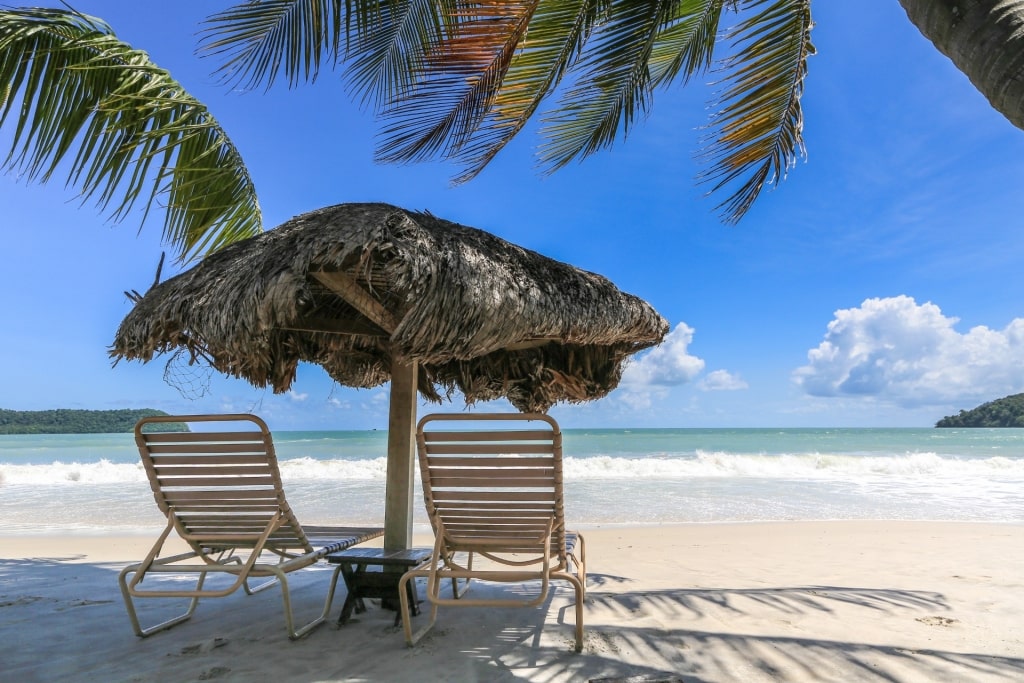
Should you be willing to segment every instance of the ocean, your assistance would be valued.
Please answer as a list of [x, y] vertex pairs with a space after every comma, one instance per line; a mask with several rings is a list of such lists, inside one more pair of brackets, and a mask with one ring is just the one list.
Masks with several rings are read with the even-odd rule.
[[[567, 521], [573, 527], [788, 520], [920, 520], [1024, 522], [1024, 429], [567, 429], [564, 434]], [[151, 532], [162, 525], [130, 434], [96, 435], [0, 435], [0, 535], [52, 533], [106, 534]], [[386, 439], [385, 431], [274, 432], [274, 437], [288, 499], [304, 523], [382, 524]], [[421, 501], [417, 498], [415, 523], [419, 530], [427, 529]]]

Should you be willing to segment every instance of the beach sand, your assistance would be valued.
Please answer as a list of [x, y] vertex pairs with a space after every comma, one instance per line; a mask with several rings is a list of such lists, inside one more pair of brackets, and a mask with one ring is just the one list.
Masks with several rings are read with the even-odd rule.
[[[539, 609], [442, 609], [435, 627], [416, 648], [407, 649], [391, 613], [373, 606], [341, 628], [334, 623], [344, 592], [332, 612], [332, 621], [297, 642], [287, 640], [278, 590], [204, 601], [191, 621], [143, 640], [132, 634], [116, 583], [117, 571], [128, 561], [142, 559], [153, 537], [95, 536], [0, 536], [0, 679], [7, 681], [530, 681], [685, 682], [782, 681], [1024, 681], [1024, 524], [880, 522], [785, 522], [586, 529], [589, 574], [584, 653], [572, 653], [572, 590], [562, 584]], [[312, 615], [320, 608], [330, 570], [325, 566], [293, 574], [297, 612]], [[479, 584], [471, 590], [498, 596], [515, 592], [515, 587]], [[148, 601], [142, 608], [164, 609]]]

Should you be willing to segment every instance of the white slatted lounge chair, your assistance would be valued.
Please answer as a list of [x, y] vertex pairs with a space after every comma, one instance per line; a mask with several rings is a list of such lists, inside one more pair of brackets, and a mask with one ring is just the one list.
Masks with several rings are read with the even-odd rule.
[[[551, 579], [567, 580], [574, 588], [576, 601], [575, 650], [581, 652], [583, 641], [583, 610], [586, 576], [583, 536], [566, 532], [563, 507], [561, 431], [554, 419], [542, 414], [437, 414], [425, 416], [418, 425], [417, 442], [425, 506], [436, 537], [431, 561], [405, 574], [399, 589], [406, 642], [411, 646], [435, 623], [438, 606], [532, 607], [546, 600]], [[462, 597], [471, 579], [504, 582], [540, 581], [539, 594], [519, 600], [505, 600]], [[414, 634], [410, 625], [406, 584], [417, 577], [427, 577], [427, 597], [431, 604], [430, 621]], [[473, 568], [474, 554], [492, 560], [489, 568]], [[499, 423], [501, 427], [473, 432], [474, 422]], [[453, 595], [442, 598], [441, 585], [450, 581]], [[462, 565], [456, 555], [469, 558]]]
[[[132, 626], [137, 636], [144, 637], [190, 619], [201, 598], [224, 597], [242, 587], [248, 595], [280, 583], [287, 633], [292, 640], [303, 636], [326, 619], [333, 600], [339, 570], [333, 572], [323, 610], [315, 620], [295, 628], [287, 573], [309, 566], [331, 553], [382, 535], [383, 529], [347, 527], [301, 527], [285, 498], [270, 430], [260, 418], [250, 415], [187, 415], [143, 418], [135, 427], [135, 439], [158, 506], [168, 519], [166, 527], [145, 559], [120, 571], [119, 583]], [[134, 598], [190, 598], [186, 613], [147, 628], [140, 627]], [[143, 587], [144, 578], [157, 574], [196, 575], [196, 584], [193, 588], [171, 589], [158, 585]], [[143, 433], [145, 425], [175, 422], [201, 427], [213, 423], [216, 431]], [[190, 552], [162, 557], [164, 542], [175, 533], [191, 547]], [[203, 589], [208, 574], [230, 574], [234, 578], [228, 587]], [[269, 579], [254, 587], [249, 580], [263, 577]]]

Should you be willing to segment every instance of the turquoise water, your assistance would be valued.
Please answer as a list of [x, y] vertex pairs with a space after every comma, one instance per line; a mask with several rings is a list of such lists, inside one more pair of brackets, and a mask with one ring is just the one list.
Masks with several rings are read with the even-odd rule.
[[[1024, 522], [1024, 429], [611, 429], [607, 430], [566, 430], [564, 440], [567, 508], [573, 525], [583, 525], [811, 519], [904, 519]], [[131, 435], [81, 435], [0, 436], [0, 533], [34, 533], [69, 529], [90, 532], [147, 530], [161, 525]], [[383, 513], [386, 431], [287, 432], [280, 431], [273, 434], [290, 502], [306, 523], [380, 523]]]

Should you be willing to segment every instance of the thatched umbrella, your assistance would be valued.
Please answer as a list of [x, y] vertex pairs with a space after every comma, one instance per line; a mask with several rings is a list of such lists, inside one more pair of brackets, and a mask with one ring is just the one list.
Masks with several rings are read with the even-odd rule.
[[434, 402], [458, 389], [469, 403], [505, 397], [520, 411], [545, 411], [556, 402], [577, 402], [601, 398], [617, 386], [626, 357], [663, 340], [669, 325], [647, 302], [618, 290], [609, 280], [516, 246], [484, 231], [385, 204], [343, 204], [300, 215], [274, 229], [213, 254], [193, 268], [151, 288], [121, 323], [111, 350], [112, 357], [149, 361], [157, 354], [185, 350], [193, 360], [279, 393], [290, 389], [300, 360], [321, 365], [337, 383], [366, 389], [391, 381], [385, 544], [406, 548], [411, 534], [414, 430], [417, 391]]

